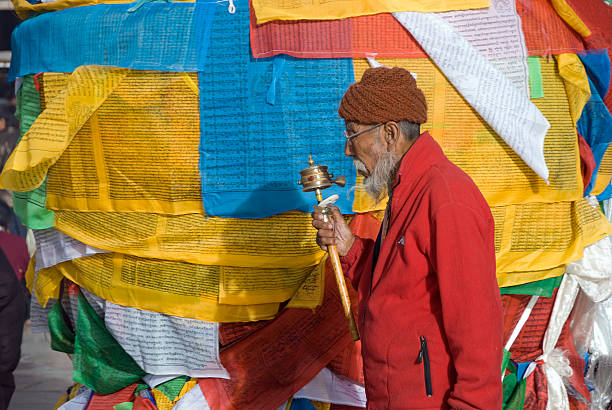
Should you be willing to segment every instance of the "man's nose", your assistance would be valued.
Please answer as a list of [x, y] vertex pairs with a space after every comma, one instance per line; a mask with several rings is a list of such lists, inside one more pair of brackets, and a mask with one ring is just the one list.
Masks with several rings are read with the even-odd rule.
[[351, 148], [351, 145], [350, 140], [347, 139], [345, 142], [344, 152], [346, 156], [353, 157], [353, 152]]

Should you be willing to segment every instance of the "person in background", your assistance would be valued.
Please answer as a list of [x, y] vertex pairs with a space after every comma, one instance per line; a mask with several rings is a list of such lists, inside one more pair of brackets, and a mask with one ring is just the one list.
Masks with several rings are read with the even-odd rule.
[[7, 102], [0, 101], [0, 170], [3, 169], [4, 165], [17, 144], [19, 137], [19, 126], [14, 114], [15, 107]]
[[12, 210], [4, 201], [0, 200], [0, 248], [4, 253], [10, 262], [12, 269], [18, 280], [20, 283], [24, 280], [30, 257], [29, 254], [26, 241], [20, 236], [10, 233], [8, 229], [12, 212]]
[[503, 334], [503, 320], [500, 294], [495, 275], [494, 222], [486, 201], [470, 177], [446, 157], [441, 148], [428, 132], [421, 133], [420, 124], [427, 122], [427, 102], [411, 74], [404, 69], [380, 67], [366, 70], [360, 82], [351, 85], [341, 101], [339, 114], [345, 121], [345, 155], [352, 157], [358, 172], [365, 177], [364, 188], [376, 201], [388, 196], [388, 204], [377, 241], [361, 238], [353, 234], [336, 207], [332, 207], [332, 222], [325, 222], [321, 213], [313, 213], [313, 226], [318, 229], [317, 242], [324, 251], [328, 245], [336, 244], [345, 273], [359, 294], [359, 316], [357, 320], [361, 336], [367, 404], [369, 409], [500, 409], [502, 405], [501, 370]]

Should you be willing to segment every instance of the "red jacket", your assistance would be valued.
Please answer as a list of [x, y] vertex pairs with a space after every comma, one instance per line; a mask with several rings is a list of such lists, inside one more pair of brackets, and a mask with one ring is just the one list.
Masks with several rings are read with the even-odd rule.
[[[362, 339], [362, 352], [369, 409], [414, 409], [437, 408], [500, 410], [502, 404], [501, 367], [503, 336], [503, 319], [500, 295], [495, 276], [494, 225], [489, 207], [472, 180], [460, 169], [445, 157], [439, 146], [426, 131], [417, 140], [403, 158], [397, 175], [391, 203], [388, 233], [382, 244], [376, 265], [372, 273], [374, 240], [358, 238], [342, 261], [345, 272], [359, 293], [360, 313], [358, 320]], [[429, 356], [430, 375], [424, 374]], [[426, 390], [432, 390], [429, 398]]]

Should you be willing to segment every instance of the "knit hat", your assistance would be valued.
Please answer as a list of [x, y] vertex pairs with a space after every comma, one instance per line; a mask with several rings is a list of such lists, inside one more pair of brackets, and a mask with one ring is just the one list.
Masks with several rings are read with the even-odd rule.
[[351, 85], [343, 96], [338, 112], [341, 117], [348, 121], [364, 124], [375, 124], [390, 121], [400, 121], [404, 120], [421, 124], [427, 121], [427, 106], [425, 98], [409, 71], [398, 67], [391, 68], [383, 67], [366, 69], [360, 81]]

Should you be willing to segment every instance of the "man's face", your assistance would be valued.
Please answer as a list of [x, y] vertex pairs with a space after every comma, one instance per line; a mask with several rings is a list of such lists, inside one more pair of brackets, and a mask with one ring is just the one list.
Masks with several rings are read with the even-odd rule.
[[[366, 177], [370, 176], [382, 154], [386, 152], [384, 145], [382, 136], [383, 126], [379, 126], [347, 140], [345, 144], [345, 155], [353, 158], [358, 172], [362, 175]], [[349, 137], [354, 134], [358, 133], [372, 127], [371, 123], [367, 125], [351, 122], [346, 122], [346, 132]]]

